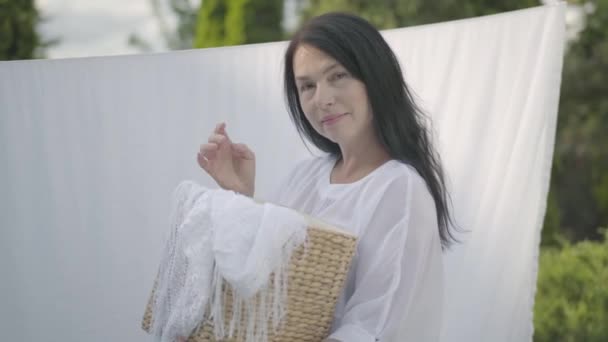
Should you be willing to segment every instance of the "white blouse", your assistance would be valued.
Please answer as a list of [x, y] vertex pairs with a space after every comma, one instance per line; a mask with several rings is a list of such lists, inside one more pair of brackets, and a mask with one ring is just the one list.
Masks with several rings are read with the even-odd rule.
[[443, 273], [441, 248], [434, 202], [425, 182], [413, 167], [395, 160], [388, 161], [362, 179], [350, 184], [330, 184], [330, 173], [336, 161], [332, 156], [323, 156], [302, 161], [295, 166], [269, 201], [292, 208], [353, 233], [358, 236], [357, 250], [342, 293], [336, 307], [331, 334], [327, 338], [347, 342], [398, 341], [438, 341], [441, 327], [443, 296]]

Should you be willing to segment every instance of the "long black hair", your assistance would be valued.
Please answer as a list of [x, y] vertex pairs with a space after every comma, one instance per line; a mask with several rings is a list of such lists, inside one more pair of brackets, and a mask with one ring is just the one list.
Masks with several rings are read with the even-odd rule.
[[449, 206], [449, 199], [444, 180], [444, 176], [439, 157], [432, 145], [429, 131], [425, 126], [425, 115], [416, 104], [405, 81], [397, 58], [378, 30], [364, 19], [354, 15], [343, 13], [329, 13], [313, 18], [294, 34], [285, 53], [284, 62], [284, 90], [291, 117], [300, 134], [321, 150], [341, 159], [341, 150], [337, 144], [319, 134], [307, 120], [301, 107], [293, 70], [293, 57], [298, 46], [305, 44], [315, 47], [335, 59], [355, 77], [365, 84], [373, 115], [373, 125], [380, 142], [392, 158], [413, 166], [425, 181], [435, 203], [442, 247], [447, 248], [452, 242], [456, 241], [449, 228], [453, 221]]

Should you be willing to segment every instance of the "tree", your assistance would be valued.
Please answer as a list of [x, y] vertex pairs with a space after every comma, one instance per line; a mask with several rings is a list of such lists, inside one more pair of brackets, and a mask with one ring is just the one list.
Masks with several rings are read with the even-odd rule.
[[198, 16], [194, 46], [198, 48], [234, 45], [250, 43], [257, 43], [281, 40], [283, 36], [281, 24], [283, 13], [283, 0], [203, 0]]
[[[584, 5], [588, 10], [585, 21], [585, 26], [578, 38], [568, 47], [564, 62], [555, 150], [547, 215], [543, 232], [543, 241], [550, 244], [558, 240], [560, 233], [573, 242], [585, 239], [600, 239], [599, 226], [608, 226], [608, 137], [606, 133], [608, 129], [608, 74], [608, 0], [595, 0]], [[580, 4], [584, 1], [572, 1]]]
[[[159, 25], [161, 33], [165, 42], [166, 46], [169, 50], [176, 50], [189, 49], [193, 47], [193, 41], [196, 23], [198, 7], [188, 0], [168, 0], [168, 5], [172, 15], [176, 16], [176, 28], [170, 27], [167, 18], [167, 14], [162, 10], [163, 6], [162, 0], [150, 0], [151, 7]], [[151, 51], [152, 49], [149, 43], [139, 36], [133, 33], [129, 37], [129, 44], [143, 51]]]
[[[170, 7], [177, 17], [177, 27], [172, 35], [169, 30], [163, 30], [165, 38], [170, 49], [189, 49], [193, 47], [194, 34], [197, 20], [197, 6], [195, 6], [188, 0], [170, 0]], [[157, 2], [160, 0], [153, 0]]]
[[385, 29], [426, 24], [443, 21], [455, 20], [470, 17], [492, 14], [539, 5], [537, 0], [527, 0], [507, 1], [485, 0], [464, 1], [442, 0], [431, 1], [419, 0], [378, 0], [374, 1], [358, 0], [309, 0], [307, 6], [303, 5], [300, 10], [301, 20], [304, 21], [314, 16], [331, 11], [342, 11], [355, 13], [367, 19], [379, 29]]
[[605, 230], [603, 242], [582, 241], [574, 244], [566, 243], [562, 248], [548, 247], [541, 249], [536, 298], [534, 312], [534, 324], [535, 328], [534, 341], [608, 341], [608, 286], [608, 230]]
[[[205, 0], [201, 5], [195, 31], [195, 37], [194, 46], [198, 48], [222, 46], [226, 40], [226, 29], [224, 23], [227, 13], [227, 5], [225, 1], [221, 0]], [[236, 43], [230, 43], [227, 45], [233, 45]]]
[[[205, 0], [201, 1], [200, 7], [194, 5], [192, 0], [167, 0], [172, 15], [176, 17], [176, 27], [174, 28], [169, 25], [166, 11], [163, 11], [163, 0], [149, 0], [168, 49], [173, 50], [222, 46], [273, 41], [283, 39], [283, 34], [281, 24], [283, 12], [283, 0]], [[129, 43], [143, 51], [149, 51], [153, 50], [149, 43], [136, 34], [130, 34]]]
[[33, 0], [0, 0], [0, 60], [11, 60], [28, 59], [40, 57], [42, 52], [40, 48], [44, 46], [36, 30], [36, 25], [41, 21]]

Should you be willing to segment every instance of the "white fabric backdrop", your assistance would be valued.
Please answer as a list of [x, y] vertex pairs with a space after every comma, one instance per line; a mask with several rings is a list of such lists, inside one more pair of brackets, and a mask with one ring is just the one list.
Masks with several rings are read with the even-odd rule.
[[[198, 147], [219, 120], [225, 120], [233, 139], [246, 142], [258, 153], [257, 197], [264, 197], [294, 162], [308, 155], [287, 116], [282, 97], [281, 60], [285, 42], [268, 44], [146, 55], [0, 63], [0, 339], [9, 341], [143, 341], [149, 338], [138, 327], [155, 273], [168, 221], [170, 193], [180, 180], [191, 179], [212, 187], [212, 181], [199, 170], [195, 160]], [[451, 185], [458, 222], [470, 231], [464, 243], [445, 254], [447, 283], [443, 341], [525, 341], [531, 339], [533, 301], [540, 230], [545, 210], [555, 129], [564, 40], [564, 5], [560, 4], [474, 19], [386, 31], [385, 35], [402, 61], [406, 76], [435, 122], [435, 129]]]

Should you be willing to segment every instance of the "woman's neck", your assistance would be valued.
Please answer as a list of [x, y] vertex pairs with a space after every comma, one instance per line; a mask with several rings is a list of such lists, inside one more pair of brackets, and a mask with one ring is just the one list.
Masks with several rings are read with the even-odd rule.
[[391, 159], [390, 155], [377, 139], [359, 139], [357, 143], [352, 144], [349, 146], [341, 146], [342, 157], [336, 163], [332, 171], [330, 179], [332, 183], [352, 183], [366, 176], [377, 168]]

